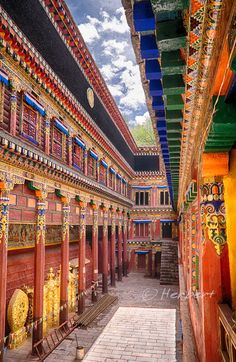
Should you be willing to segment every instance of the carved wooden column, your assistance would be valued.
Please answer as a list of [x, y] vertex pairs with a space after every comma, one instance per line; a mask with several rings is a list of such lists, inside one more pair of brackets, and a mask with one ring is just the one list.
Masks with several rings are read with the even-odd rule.
[[35, 352], [34, 348], [34, 344], [41, 340], [43, 337], [43, 321], [42, 323], [43, 314], [44, 285], [45, 265], [45, 235], [46, 227], [45, 222], [46, 204], [45, 202], [47, 194], [45, 189], [42, 186], [42, 190], [34, 190], [37, 198], [37, 209], [36, 232], [36, 237], [34, 259], [34, 296], [33, 319], [34, 322], [38, 321], [34, 326], [33, 330], [32, 341], [32, 349], [33, 353]]
[[13, 184], [10, 182], [0, 182], [0, 361], [3, 361], [4, 344], [5, 328], [6, 306], [6, 298], [7, 276], [7, 251], [8, 235], [9, 213], [9, 195], [10, 191], [13, 187]]
[[95, 206], [93, 208], [93, 218], [92, 237], [92, 250], [93, 270], [93, 281], [94, 283], [92, 293], [92, 301], [95, 302], [97, 301], [97, 294], [96, 290], [98, 279], [98, 211], [95, 204]]
[[123, 267], [122, 262], [122, 244], [123, 240], [122, 229], [122, 220], [121, 215], [119, 212], [118, 221], [118, 281], [122, 281], [122, 271]]
[[106, 208], [103, 208], [103, 225], [102, 244], [102, 257], [103, 255], [102, 264], [102, 290], [103, 294], [108, 292], [108, 214]]
[[111, 231], [111, 266], [110, 270], [111, 274], [111, 286], [115, 287], [116, 285], [115, 264], [116, 256], [116, 249], [115, 251], [116, 245], [116, 229], [115, 214], [116, 213], [112, 212]]
[[127, 235], [128, 241], [131, 237], [131, 224], [130, 213], [126, 214], [128, 215], [127, 230]]
[[73, 149], [73, 139], [71, 135], [71, 132], [70, 135], [68, 137], [68, 165], [71, 166], [72, 166]]
[[47, 119], [45, 121], [45, 152], [48, 156], [50, 153], [50, 132], [51, 122], [49, 117], [47, 115]]
[[78, 299], [78, 310], [79, 314], [83, 313], [85, 306], [85, 299], [86, 279], [86, 267], [85, 263], [86, 253], [86, 210], [83, 203], [81, 201], [80, 206], [80, 215], [79, 236], [79, 283], [78, 294], [79, 292]]
[[84, 153], [84, 173], [87, 177], [88, 173], [88, 152], [85, 148]]
[[10, 101], [10, 134], [13, 136], [17, 135], [16, 134], [16, 126], [17, 108], [17, 91], [14, 87], [11, 92]]
[[123, 275], [127, 277], [128, 275], [128, 263], [127, 246], [127, 218], [124, 214], [124, 218], [123, 235]]
[[63, 205], [62, 209], [63, 215], [62, 234], [61, 257], [61, 273], [60, 296], [60, 324], [61, 324], [68, 320], [68, 294], [69, 272], [69, 212], [70, 214], [69, 197], [60, 197]]

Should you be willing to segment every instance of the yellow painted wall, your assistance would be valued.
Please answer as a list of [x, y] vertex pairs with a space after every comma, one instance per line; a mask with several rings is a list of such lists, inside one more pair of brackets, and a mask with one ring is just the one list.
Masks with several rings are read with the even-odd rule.
[[232, 304], [233, 309], [236, 309], [236, 150], [233, 150], [231, 154], [230, 161], [230, 170], [228, 176], [225, 176], [223, 180], [224, 186], [224, 193], [226, 213], [226, 227], [227, 239], [229, 255], [229, 262], [231, 282]]

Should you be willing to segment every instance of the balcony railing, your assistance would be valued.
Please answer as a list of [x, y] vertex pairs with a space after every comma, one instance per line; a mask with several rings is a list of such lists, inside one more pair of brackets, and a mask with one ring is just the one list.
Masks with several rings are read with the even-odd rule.
[[233, 320], [233, 313], [229, 306], [226, 304], [223, 304], [219, 305], [219, 316], [220, 338], [220, 349], [222, 360], [225, 362], [235, 362], [236, 360], [236, 325]]

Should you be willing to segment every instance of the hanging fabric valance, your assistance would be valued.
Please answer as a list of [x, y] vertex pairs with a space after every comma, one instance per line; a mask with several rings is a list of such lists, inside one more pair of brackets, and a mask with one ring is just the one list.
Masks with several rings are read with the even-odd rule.
[[24, 97], [25, 102], [37, 111], [43, 116], [47, 115], [46, 114], [44, 107], [33, 97], [28, 93], [26, 93], [25, 92]]
[[64, 126], [62, 122], [57, 119], [54, 119], [55, 125], [57, 129], [58, 127], [58, 131], [59, 130], [64, 134], [68, 136], [69, 135], [69, 131], [67, 127]]
[[116, 172], [111, 166], [110, 169], [109, 169], [111, 173], [116, 174]]
[[133, 189], [142, 190], [148, 190], [152, 188], [152, 186], [132, 186]]
[[101, 164], [106, 168], [108, 168], [108, 164], [103, 160], [101, 160]]
[[77, 137], [74, 137], [74, 139], [75, 143], [81, 147], [81, 148], [86, 149], [86, 145], [85, 144], [82, 140]]
[[0, 68], [0, 81], [7, 86], [9, 85], [9, 78], [7, 74], [2, 70]]
[[90, 156], [94, 158], [96, 160], [98, 160], [98, 156], [94, 151], [90, 150]]

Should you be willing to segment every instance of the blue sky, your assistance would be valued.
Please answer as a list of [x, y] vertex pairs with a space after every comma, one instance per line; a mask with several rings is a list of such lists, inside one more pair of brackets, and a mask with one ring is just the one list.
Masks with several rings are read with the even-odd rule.
[[120, 0], [65, 0], [81, 32], [83, 37], [103, 76], [120, 110], [130, 126], [144, 123], [149, 116], [145, 102], [145, 98], [140, 77], [139, 68], [136, 62], [130, 38], [130, 33], [122, 5]]

